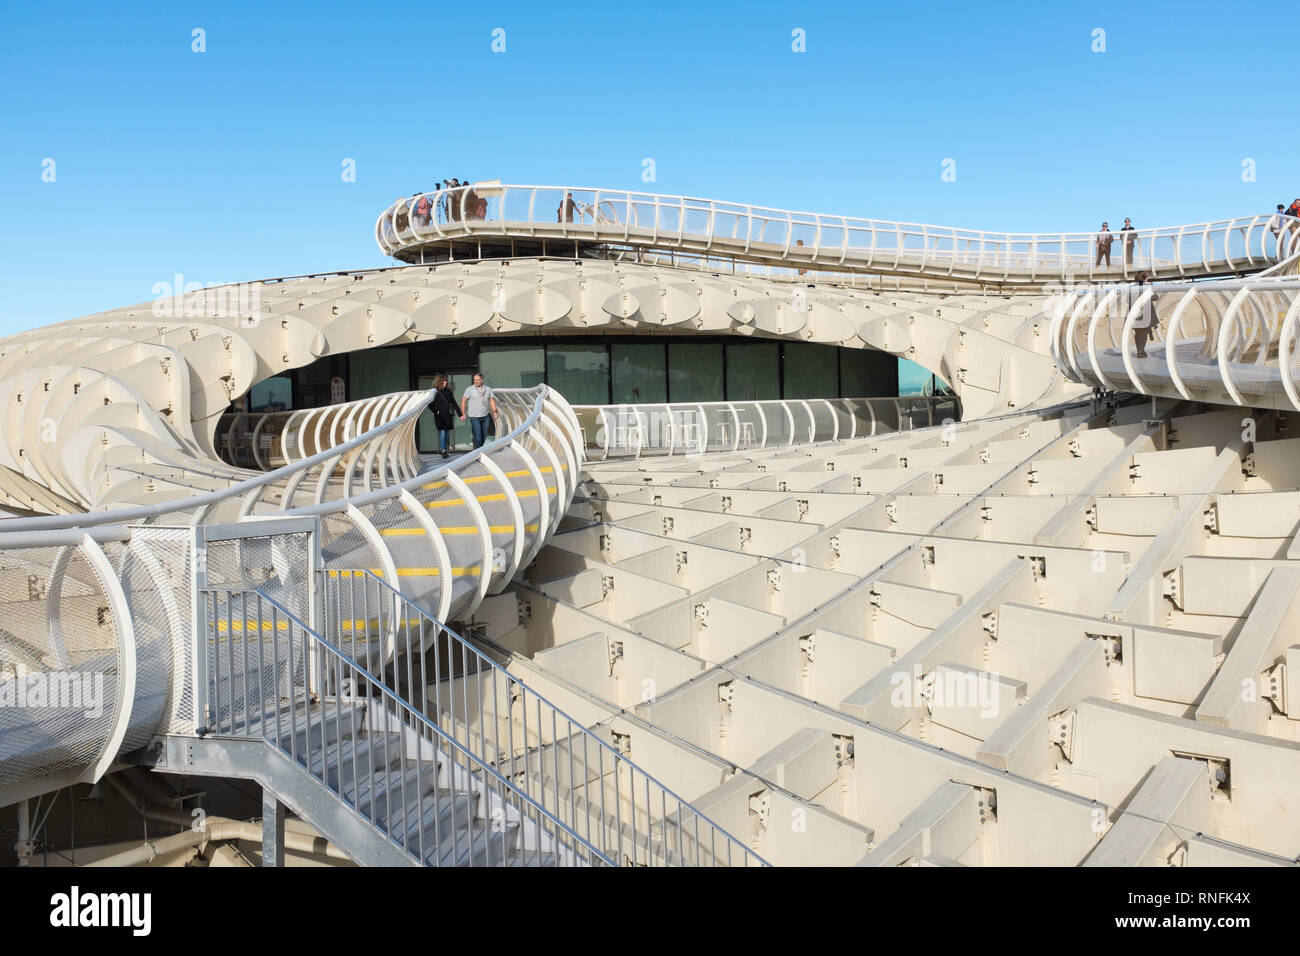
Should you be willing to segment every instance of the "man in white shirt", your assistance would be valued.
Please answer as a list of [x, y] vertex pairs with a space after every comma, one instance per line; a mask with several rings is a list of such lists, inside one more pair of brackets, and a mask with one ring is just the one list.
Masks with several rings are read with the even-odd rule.
[[481, 373], [475, 373], [472, 380], [473, 384], [467, 388], [462, 399], [461, 406], [464, 415], [469, 418], [473, 440], [473, 447], [477, 449], [483, 445], [487, 437], [489, 418], [496, 420], [499, 414], [492, 389], [486, 386]]

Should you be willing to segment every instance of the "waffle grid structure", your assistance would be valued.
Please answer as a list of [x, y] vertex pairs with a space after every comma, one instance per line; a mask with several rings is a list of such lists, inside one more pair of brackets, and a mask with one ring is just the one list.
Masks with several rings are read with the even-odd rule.
[[[384, 720], [431, 720], [423, 742], [364, 711], [355, 720], [413, 754], [438, 751], [436, 793], [510, 807], [519, 849], [543, 842], [547, 863], [703, 860], [672, 846], [696, 813], [749, 863], [870, 865], [1281, 865], [1300, 856], [1300, 830], [1287, 808], [1300, 778], [1300, 540], [1300, 438], [1293, 437], [1295, 343], [1300, 301], [1291, 229], [1260, 217], [1143, 233], [1134, 261], [1098, 272], [1086, 236], [1005, 237], [768, 210], [708, 200], [483, 183], [488, 210], [449, 219], [416, 220], [414, 198], [390, 206], [375, 227], [381, 248], [412, 263], [388, 269], [267, 281], [160, 309], [148, 302], [0, 340], [0, 495], [17, 517], [0, 525], [0, 582], [8, 614], [0, 639], [0, 681], [70, 672], [106, 678], [104, 711], [88, 722], [31, 706], [0, 711], [0, 796], [7, 803], [106, 775], [124, 755], [203, 736], [211, 686], [200, 665], [236, 633], [197, 611], [218, 592], [264, 595], [312, 641], [364, 637], [357, 661], [382, 694], [424, 695], [401, 671], [438, 647], [437, 626], [403, 648], [395, 621], [455, 622], [502, 671], [488, 717], [442, 712]], [[216, 426], [231, 402], [261, 380], [328, 355], [468, 334], [687, 336], [704, 333], [879, 349], [918, 362], [951, 382], [956, 397], [574, 408], [549, 388], [502, 392], [502, 441], [430, 473], [412, 437], [430, 394], [407, 392], [298, 412], [280, 436], [274, 472], [249, 472], [221, 460]], [[618, 777], [561, 770], [560, 758], [605, 747], [681, 804], [656, 812]], [[320, 619], [314, 602], [342, 576], [372, 578], [385, 610], [352, 604]], [[575, 722], [566, 733], [548, 733], [509, 705], [519, 688]], [[590, 220], [547, 222], [543, 199], [570, 192]], [[342, 688], [307, 670], [292, 680], [336, 696]], [[611, 798], [618, 820], [593, 810], [591, 786]], [[279, 623], [240, 618], [240, 631], [275, 632]], [[577, 822], [595, 819], [601, 838], [588, 845]], [[370, 838], [392, 851], [396, 831], [379, 827]], [[469, 695], [463, 672], [446, 685]]]

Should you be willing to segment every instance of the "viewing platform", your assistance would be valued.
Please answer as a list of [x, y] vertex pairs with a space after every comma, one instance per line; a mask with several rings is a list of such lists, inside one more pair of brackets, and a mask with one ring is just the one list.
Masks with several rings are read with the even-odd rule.
[[1300, 250], [1300, 221], [1270, 213], [1152, 229], [1110, 230], [1109, 256], [1098, 254], [1098, 233], [1003, 233], [784, 210], [703, 198], [580, 187], [504, 184], [493, 181], [414, 195], [394, 202], [376, 221], [375, 238], [382, 252], [407, 263], [527, 256], [624, 258], [685, 264], [706, 259], [704, 268], [799, 276], [811, 273], [860, 274], [920, 277], [972, 284], [1033, 286], [1056, 281], [1125, 281], [1147, 271], [1157, 280], [1245, 275], [1267, 269]]

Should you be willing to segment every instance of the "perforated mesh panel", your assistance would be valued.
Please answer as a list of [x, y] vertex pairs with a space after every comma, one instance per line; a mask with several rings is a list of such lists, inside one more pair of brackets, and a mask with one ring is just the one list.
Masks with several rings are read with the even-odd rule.
[[118, 685], [118, 662], [116, 622], [103, 583], [77, 547], [0, 551], [0, 597], [5, 612], [0, 630], [0, 784], [92, 764], [109, 738]]

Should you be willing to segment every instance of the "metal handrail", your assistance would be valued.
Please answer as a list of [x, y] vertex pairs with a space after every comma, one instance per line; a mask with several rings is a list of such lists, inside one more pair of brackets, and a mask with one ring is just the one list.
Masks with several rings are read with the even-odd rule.
[[[576, 239], [650, 248], [726, 253], [740, 258], [851, 270], [857, 269], [1003, 281], [1037, 281], [1074, 275], [1127, 277], [1142, 269], [1161, 275], [1183, 276], [1261, 269], [1285, 258], [1300, 245], [1300, 221], [1283, 215], [1281, 228], [1273, 233], [1277, 213], [1131, 231], [1106, 230], [1118, 252], [1105, 268], [1099, 262], [1100, 231], [1048, 233], [999, 232], [798, 212], [708, 199], [588, 187], [493, 183], [416, 194], [393, 203], [376, 219], [375, 236], [381, 251], [388, 255], [450, 239], [476, 237]], [[571, 195], [578, 206], [576, 217], [548, 217], [550, 198]], [[466, 202], [471, 190], [481, 190], [488, 206], [482, 218]], [[429, 198], [433, 212], [428, 222], [418, 221], [414, 211], [420, 198]], [[443, 197], [455, 215], [443, 221], [438, 213]], [[525, 196], [511, 204], [511, 194]]]
[[[522, 781], [523, 793], [550, 807], [604, 853], [634, 865], [665, 865], [706, 858], [711, 865], [768, 865], [760, 856], [617, 750], [372, 572], [364, 569], [355, 572], [325, 570], [323, 631], [343, 653], [351, 652], [353, 660], [370, 661], [373, 647], [398, 640], [405, 670], [395, 663], [390, 689], [405, 683], [407, 698], [420, 713], [430, 713], [487, 766], [508, 767], [507, 779]], [[613, 778], [613, 807], [607, 806], [604, 779]], [[625, 819], [621, 795], [624, 785], [629, 796], [630, 819]], [[522, 717], [521, 739], [516, 740], [516, 708]], [[561, 780], [568, 778], [567, 795], [561, 792]], [[653, 819], [659, 819], [659, 833], [654, 833]], [[593, 779], [599, 792], [592, 796]]]
[[[467, 786], [477, 785], [489, 812], [482, 816], [502, 830], [512, 808], [519, 823], [532, 822], [536, 834], [549, 837], [554, 858], [565, 863], [618, 865], [553, 813], [454, 738], [353, 657], [349, 657], [263, 590], [201, 589], [210, 655], [208, 672], [211, 680], [209, 735], [260, 738], [299, 765], [416, 864], [427, 864], [431, 850], [436, 860], [444, 857], [441, 834], [435, 823], [433, 848], [426, 847], [424, 828], [427, 802], [433, 806], [435, 820], [441, 819], [440, 757], [450, 760], [447, 777], [454, 784], [461, 757]], [[413, 755], [399, 742], [397, 789], [389, 781], [384, 819], [378, 817], [372, 786], [369, 801], [363, 801], [355, 735], [351, 733], [354, 716], [350, 708], [344, 733], [344, 700], [371, 706], [378, 701], [383, 720], [379, 730], [410, 729], [420, 737]], [[480, 833], [478, 847], [473, 806], [466, 808], [465, 830], [469, 861], [505, 862], [505, 854], [495, 861], [490, 833]], [[221, 624], [226, 623], [227, 693], [223, 699]], [[400, 798], [400, 836], [393, 834], [393, 793]], [[393, 767], [385, 737], [383, 754], [386, 774], [392, 775]], [[234, 656], [234, 635], [238, 629], [243, 635], [240, 659]], [[250, 630], [257, 635], [256, 659], [249, 661]], [[412, 815], [407, 790], [411, 771], [415, 772], [411, 787], [416, 809]], [[272, 658], [268, 682], [265, 652], [269, 632]], [[534, 841], [535, 860], [541, 863], [544, 840]], [[334, 712], [334, 741], [328, 740], [330, 704]], [[427, 773], [435, 777], [430, 794], [424, 792]], [[318, 732], [313, 736], [312, 709], [319, 715]], [[295, 637], [301, 635], [297, 666], [294, 662]], [[350, 789], [344, 781], [349, 761], [352, 769]], [[254, 663], [257, 668], [250, 695], [249, 675]], [[449, 808], [457, 826], [454, 793]], [[416, 837], [411, 836], [410, 816], [415, 818]], [[284, 694], [285, 674], [288, 678], [287, 708]], [[336, 772], [331, 781], [331, 748]], [[376, 723], [373, 715], [366, 714], [367, 726]], [[305, 731], [299, 747], [299, 721]], [[427, 754], [426, 741], [433, 745], [434, 754]], [[217, 611], [224, 604], [224, 621]], [[256, 612], [249, 614], [251, 598]]]
[[[419, 399], [402, 414], [338, 445], [273, 470], [218, 489], [159, 505], [113, 509], [100, 512], [10, 519], [5, 522], [5, 529], [15, 531], [37, 531], [86, 527], [101, 524], [127, 524], [156, 520], [166, 515], [206, 506], [263, 489], [284, 479], [294, 477], [333, 458], [339, 458], [403, 425], [415, 421], [433, 399], [436, 388], [422, 393], [414, 393]], [[534, 413], [510, 434], [435, 469], [415, 476], [390, 488], [407, 487], [443, 475], [449, 470], [462, 467], [477, 459], [483, 451], [518, 438], [539, 416], [548, 391], [547, 386], [539, 385], [532, 389], [494, 390], [498, 393], [507, 392], [536, 393]], [[348, 502], [357, 503], [376, 500], [376, 491], [345, 498], [335, 504], [345, 508]], [[291, 511], [295, 513], [326, 513], [332, 509], [327, 505], [324, 512], [305, 506]]]
[[[708, 451], [739, 451], [854, 438], [907, 428], [933, 426], [936, 411], [946, 404], [952, 407], [952, 421], [960, 419], [960, 400], [955, 394], [862, 398], [740, 400], [685, 403], [629, 403], [621, 405], [573, 405], [573, 412], [593, 432], [586, 435], [587, 448], [598, 450], [603, 460], [612, 457], [639, 457], [646, 452], [698, 454]], [[783, 418], [786, 428], [770, 429], [768, 412]], [[918, 404], [926, 411], [919, 423], [913, 418]], [[847, 428], [842, 428], [841, 417], [847, 418]], [[756, 419], [745, 417], [756, 412]], [[887, 409], [893, 414], [879, 414]]]

